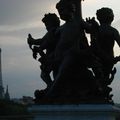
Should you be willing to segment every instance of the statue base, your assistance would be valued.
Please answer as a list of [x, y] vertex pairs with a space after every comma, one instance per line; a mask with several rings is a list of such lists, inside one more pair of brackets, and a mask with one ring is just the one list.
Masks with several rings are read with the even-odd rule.
[[28, 112], [31, 112], [34, 117], [34, 120], [116, 120], [116, 118], [119, 114], [120, 116], [120, 109], [115, 106], [107, 104], [84, 104], [80, 105], [35, 105], [31, 106], [28, 110], [30, 111]]

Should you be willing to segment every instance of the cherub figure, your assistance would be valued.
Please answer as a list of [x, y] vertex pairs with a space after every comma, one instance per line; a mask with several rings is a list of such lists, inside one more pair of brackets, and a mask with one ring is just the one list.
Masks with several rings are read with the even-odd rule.
[[[60, 21], [56, 14], [48, 13], [50, 14], [45, 14], [44, 19], [43, 17], [42, 21], [45, 25], [48, 32], [45, 34], [43, 38], [37, 39], [32, 38], [32, 37], [29, 33], [28, 39], [28, 43], [30, 47], [34, 46], [32, 50], [33, 52], [33, 56], [36, 60], [37, 56], [37, 53], [39, 53], [41, 57], [40, 56], [39, 60], [41, 63], [41, 67], [40, 65], [41, 71], [41, 77], [46, 84], [47, 84], [47, 88], [49, 88], [51, 86], [52, 82], [50, 75], [50, 73], [53, 69], [52, 65], [53, 63], [52, 64], [54, 57], [54, 50], [56, 46], [57, 42], [57, 37], [56, 32], [58, 28], [60, 25]], [[46, 52], [42, 51], [45, 50], [46, 50]]]
[[103, 63], [104, 67], [104, 72], [105, 76], [108, 76], [109, 72], [110, 73], [114, 63], [115, 63], [114, 60], [115, 60], [114, 57], [114, 53], [113, 49], [115, 41], [116, 41], [120, 48], [120, 36], [118, 30], [111, 26], [111, 24], [114, 19], [114, 15], [112, 9], [108, 8], [102, 8], [96, 11], [98, 12], [96, 13], [98, 21], [99, 21], [100, 25], [96, 31], [94, 38], [96, 39], [91, 39], [91, 46], [94, 48], [92, 49], [96, 48], [98, 49], [93, 51], [101, 58], [101, 59]]
[[[89, 32], [91, 35], [91, 47], [94, 54], [99, 58], [101, 63], [102, 63], [102, 70], [104, 75], [104, 79], [101, 82], [101, 83], [104, 89], [107, 85], [111, 84], [112, 81], [116, 72], [116, 68], [113, 69], [114, 64], [118, 62], [119, 61], [119, 57], [114, 58], [114, 53], [113, 49], [115, 41], [116, 41], [120, 48], [120, 36], [118, 30], [111, 26], [111, 22], [112, 23], [114, 19], [114, 15], [112, 9], [103, 7], [104, 8], [100, 8], [102, 9], [97, 10], [96, 15], [99, 22], [99, 24], [96, 22], [94, 18], [90, 19], [91, 18], [87, 19], [87, 21], [90, 25], [91, 23], [91, 29], [90, 29], [86, 32]], [[109, 89], [109, 93], [111, 90], [112, 89]]]
[[[78, 19], [75, 17], [76, 7], [73, 2], [65, 0], [61, 0], [61, 1], [57, 3], [56, 7], [60, 16], [61, 19], [65, 21], [65, 24], [62, 25], [59, 30], [60, 33], [60, 37], [58, 42], [56, 46], [55, 53], [55, 59], [60, 62], [58, 69], [58, 73], [52, 86], [48, 93], [48, 96], [51, 95], [56, 97], [57, 96], [61, 97], [66, 96], [64, 97], [71, 96], [73, 99], [74, 97], [72, 96], [82, 94], [83, 94], [83, 90], [87, 93], [86, 91], [89, 91], [90, 87], [92, 87], [89, 83], [83, 82], [85, 78], [85, 80], [92, 83], [89, 79], [92, 75], [91, 76], [92, 73], [88, 70], [86, 65], [84, 65], [85, 61], [89, 61], [88, 60], [84, 60], [90, 55], [85, 53], [87, 52], [88, 54], [88, 49], [89, 47], [87, 39], [84, 32], [84, 27], [81, 19]], [[75, 83], [73, 79], [77, 79]], [[84, 84], [84, 89], [83, 89], [82, 84]], [[74, 95], [72, 93], [74, 90]], [[89, 89], [88, 87], [89, 85]]]

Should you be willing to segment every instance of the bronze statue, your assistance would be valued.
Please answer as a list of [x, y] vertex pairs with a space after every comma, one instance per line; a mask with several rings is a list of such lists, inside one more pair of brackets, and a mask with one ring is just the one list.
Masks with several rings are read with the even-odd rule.
[[[53, 69], [52, 65], [54, 60], [53, 61], [54, 57], [54, 50], [56, 46], [57, 42], [57, 37], [56, 33], [58, 26], [59, 28], [60, 22], [60, 21], [56, 14], [48, 13], [50, 14], [45, 14], [44, 19], [43, 17], [42, 21], [45, 25], [48, 32], [47, 32], [43, 38], [37, 39], [33, 39], [31, 35], [29, 33], [28, 39], [28, 43], [31, 47], [31, 49], [33, 45], [34, 46], [32, 50], [33, 52], [33, 56], [36, 60], [37, 56], [37, 54], [38, 52], [41, 57], [37, 60], [39, 60], [41, 64], [40, 69], [41, 67], [41, 77], [46, 84], [47, 84], [47, 88], [49, 88], [51, 86], [52, 82], [50, 75], [50, 73]], [[43, 50], [46, 50], [46, 52], [45, 54]]]
[[[107, 85], [110, 85], [114, 78], [116, 72], [116, 68], [114, 68], [114, 64], [116, 64], [120, 59], [120, 57], [114, 57], [113, 48], [115, 40], [120, 47], [120, 37], [118, 32], [115, 28], [111, 27], [111, 23], [114, 17], [113, 12], [110, 8], [103, 8], [97, 11], [96, 15], [99, 23], [94, 18], [90, 18], [85, 21], [82, 19], [81, 4], [81, 0], [60, 0], [56, 5], [59, 14], [61, 19], [66, 22], [60, 26], [60, 22], [58, 18], [55, 14], [46, 14], [42, 21], [45, 23], [46, 28], [48, 31], [45, 36], [41, 39], [35, 40], [30, 34], [28, 38], [28, 43], [33, 52], [33, 56], [36, 60], [38, 52], [41, 57], [38, 59], [41, 63], [41, 77], [47, 85], [47, 89], [43, 90], [35, 90], [35, 98], [36, 96], [35, 102], [42, 104], [42, 103], [49, 104], [71, 104], [76, 103], [74, 104], [83, 103], [113, 103], [112, 99], [112, 95], [110, 93], [112, 89]], [[89, 46], [85, 31], [90, 34], [91, 38], [91, 43]], [[54, 80], [52, 80], [50, 74], [53, 70], [53, 76]], [[43, 51], [46, 50], [46, 52]]]
[[[119, 33], [116, 29], [111, 26], [111, 24], [114, 19], [114, 15], [112, 9], [108, 8], [102, 8], [98, 10], [97, 9], [97, 14], [96, 12], [97, 18], [100, 24], [97, 23], [94, 18], [90, 19], [91, 18], [87, 19], [87, 21], [91, 26], [91, 30], [89, 32], [91, 35], [91, 47], [93, 52], [100, 60], [102, 65], [102, 69], [104, 77], [105, 78], [101, 79], [100, 84], [101, 84], [103, 89], [103, 93], [104, 95], [109, 97], [109, 94], [111, 91], [112, 89], [107, 85], [110, 85], [114, 78], [114, 76], [116, 72], [116, 68], [113, 68], [114, 64], [115, 64], [119, 61], [119, 57], [114, 57], [114, 53], [113, 49], [115, 40], [120, 47], [120, 37]], [[106, 90], [110, 92], [106, 93]], [[107, 93], [108, 95], [106, 95]]]

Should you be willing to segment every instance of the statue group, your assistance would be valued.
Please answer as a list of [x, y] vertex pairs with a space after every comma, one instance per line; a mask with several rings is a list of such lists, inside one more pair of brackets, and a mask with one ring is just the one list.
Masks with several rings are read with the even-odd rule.
[[[91, 103], [113, 103], [112, 96], [114, 96], [110, 93], [112, 89], [109, 85], [113, 82], [114, 76], [116, 72], [116, 68], [113, 66], [120, 60], [120, 56], [116, 57], [115, 58], [113, 49], [115, 40], [120, 47], [120, 37], [119, 33], [116, 29], [111, 26], [111, 24], [114, 19], [114, 15], [112, 9], [104, 7], [96, 11], [96, 17], [98, 21], [96, 21], [94, 17], [92, 18], [88, 18], [85, 20], [82, 19], [81, 10], [81, 0], [60, 0], [56, 5], [56, 9], [57, 9], [61, 19], [54, 13], [49, 13], [44, 15], [42, 21], [45, 25], [47, 32], [43, 37], [38, 39], [34, 39], [30, 33], [27, 40], [29, 46], [33, 53], [33, 57], [40, 62], [41, 76], [42, 80], [47, 84], [47, 88], [43, 90], [36, 90], [34, 94], [35, 94], [35, 102], [41, 104], [68, 104]], [[88, 44], [88, 40], [85, 33], [90, 34], [90, 44]], [[60, 25], [60, 19], [64, 20], [66, 22], [62, 25]], [[38, 55], [40, 56], [38, 59]]]

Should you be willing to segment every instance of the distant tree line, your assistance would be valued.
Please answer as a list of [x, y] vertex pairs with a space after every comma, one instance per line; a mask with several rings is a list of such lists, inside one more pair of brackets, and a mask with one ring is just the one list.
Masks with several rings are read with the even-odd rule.
[[[15, 119], [12, 120], [21, 120], [21, 118], [17, 117], [17, 119], [16, 116], [21, 116], [19, 117], [26, 116], [30, 116], [30, 115], [27, 110], [27, 107], [29, 107], [21, 104], [15, 103], [12, 101], [0, 100], [0, 118], [5, 117], [7, 118], [5, 119], [6, 120], [10, 120], [8, 118], [10, 117], [14, 117]], [[27, 118], [23, 119], [23, 117], [22, 120], [28, 120]], [[30, 120], [32, 119], [28, 119]]]

